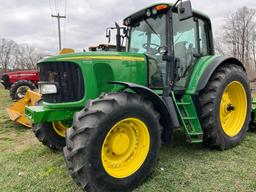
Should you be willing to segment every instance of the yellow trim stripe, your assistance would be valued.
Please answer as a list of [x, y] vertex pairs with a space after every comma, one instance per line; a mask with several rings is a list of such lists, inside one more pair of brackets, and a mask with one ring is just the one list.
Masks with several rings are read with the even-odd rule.
[[139, 57], [123, 56], [76, 56], [74, 57], [69, 57], [59, 58], [56, 60], [118, 60], [135, 61], [144, 61], [144, 58], [143, 57]]

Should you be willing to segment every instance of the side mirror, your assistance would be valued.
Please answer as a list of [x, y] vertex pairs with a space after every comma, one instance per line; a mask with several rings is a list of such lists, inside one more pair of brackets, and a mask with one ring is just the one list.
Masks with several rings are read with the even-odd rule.
[[187, 19], [193, 17], [192, 6], [190, 1], [188, 0], [189, 1], [182, 2], [182, 1], [177, 5], [179, 20], [182, 21]]
[[128, 30], [125, 26], [123, 29], [123, 33], [126, 38], [128, 34]]

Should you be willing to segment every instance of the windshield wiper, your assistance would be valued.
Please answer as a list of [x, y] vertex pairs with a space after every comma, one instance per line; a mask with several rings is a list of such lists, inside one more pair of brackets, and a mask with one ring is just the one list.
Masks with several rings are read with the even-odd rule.
[[154, 33], [158, 36], [159, 40], [160, 38], [159, 34], [154, 30], [154, 29], [148, 22], [147, 20], [143, 19], [145, 22], [153, 32]]

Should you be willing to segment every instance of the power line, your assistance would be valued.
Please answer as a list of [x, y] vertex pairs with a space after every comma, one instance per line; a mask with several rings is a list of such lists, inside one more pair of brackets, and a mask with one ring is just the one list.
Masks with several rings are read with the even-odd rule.
[[57, 10], [59, 14], [59, 1], [57, 0]]
[[57, 14], [57, 0], [54, 0], [55, 10]]
[[65, 0], [65, 6], [64, 4], [65, 8], [64, 11], [65, 9], [65, 13], [66, 15], [67, 5], [67, 0]]
[[51, 0], [49, 0], [50, 13], [52, 14], [52, 11]]
[[[51, 0], [49, 0], [50, 14], [50, 15], [54, 14], [53, 7], [55, 5], [51, 5], [55, 3], [51, 3]], [[51, 22], [52, 28], [54, 31], [55, 34], [56, 32], [56, 30], [54, 26], [54, 19], [55, 18], [51, 17]], [[57, 39], [55, 35], [52, 37], [54, 37], [54, 41], [57, 45], [58, 40], [57, 42]]]
[[[63, 37], [64, 35], [64, 42], [63, 40], [64, 43], [64, 47], [66, 44], [66, 27], [67, 19], [65, 19], [64, 22], [64, 32]], [[65, 0], [64, 5], [64, 12], [65, 14], [63, 15], [66, 15], [67, 5], [67, 0]]]

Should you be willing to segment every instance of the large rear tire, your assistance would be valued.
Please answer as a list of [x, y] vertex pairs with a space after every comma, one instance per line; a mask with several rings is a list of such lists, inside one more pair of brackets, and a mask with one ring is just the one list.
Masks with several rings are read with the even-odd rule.
[[68, 169], [70, 174], [77, 184], [87, 191], [102, 191], [107, 192], [124, 191], [135, 187], [145, 179], [151, 173], [159, 150], [161, 137], [161, 131], [158, 114], [153, 108], [152, 104], [136, 94], [126, 93], [113, 93], [111, 94], [106, 94], [94, 100], [88, 102], [87, 106], [81, 111], [74, 114], [73, 125], [67, 132], [66, 139], [67, 146], [64, 149], [64, 155]]
[[210, 79], [205, 89], [201, 92], [200, 97], [200, 103], [202, 111], [201, 114], [201, 121], [204, 134], [203, 138], [204, 144], [210, 147], [222, 150], [228, 149], [233, 147], [239, 144], [244, 138], [248, 129], [248, 125], [250, 120], [251, 110], [251, 96], [249, 84], [245, 71], [240, 67], [236, 65], [229, 64], [221, 66], [216, 70]]
[[10, 96], [12, 99], [13, 100], [18, 100], [24, 97], [26, 93], [27, 90], [32, 90], [36, 89], [36, 88], [35, 84], [29, 81], [25, 80], [20, 80], [18, 81], [13, 84], [12, 85], [10, 89]]

